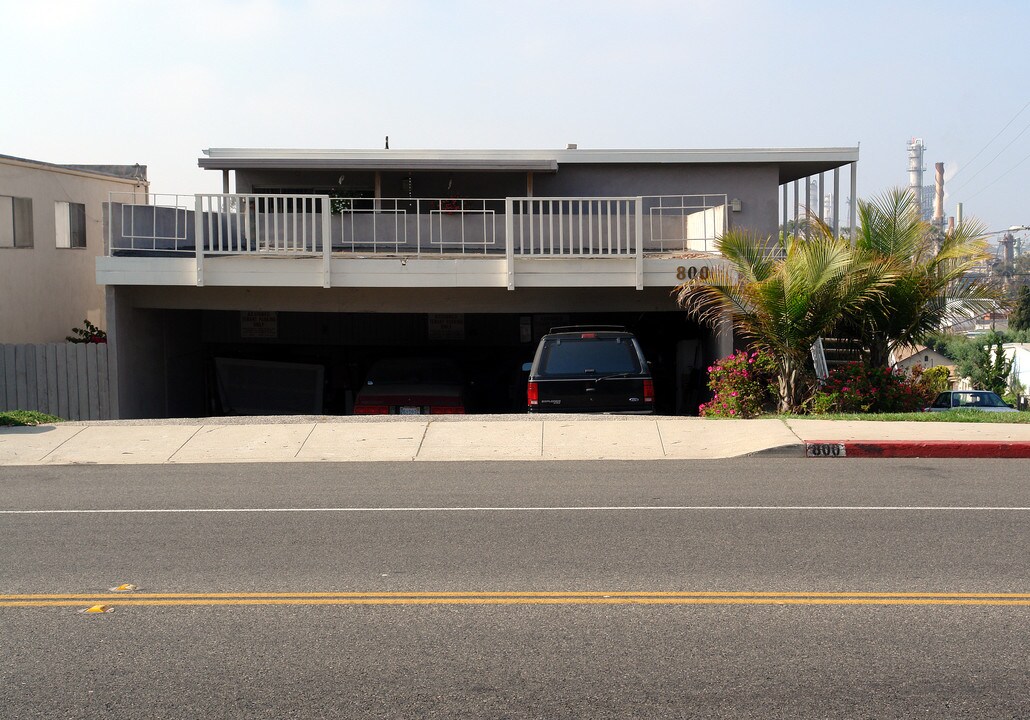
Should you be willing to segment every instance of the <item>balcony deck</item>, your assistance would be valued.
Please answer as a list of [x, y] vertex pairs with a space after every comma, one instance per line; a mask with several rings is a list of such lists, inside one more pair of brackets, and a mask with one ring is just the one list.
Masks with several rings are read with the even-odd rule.
[[713, 245], [727, 224], [726, 195], [581, 198], [429, 199], [369, 199], [303, 195], [200, 195], [150, 198], [147, 204], [110, 201], [108, 219], [108, 254], [97, 261], [97, 280], [102, 284], [291, 287], [535, 287], [673, 286], [721, 261]]

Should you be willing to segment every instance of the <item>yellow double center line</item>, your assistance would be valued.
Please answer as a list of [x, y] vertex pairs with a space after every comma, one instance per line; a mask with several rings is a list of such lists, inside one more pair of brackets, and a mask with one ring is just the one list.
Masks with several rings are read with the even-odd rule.
[[811, 592], [690, 592], [571, 591], [567, 592], [399, 592], [187, 593], [14, 594], [0, 595], [0, 607], [63, 607], [97, 603], [107, 606], [187, 606], [300, 605], [963, 605], [986, 606], [1030, 606], [1030, 593], [939, 593]]

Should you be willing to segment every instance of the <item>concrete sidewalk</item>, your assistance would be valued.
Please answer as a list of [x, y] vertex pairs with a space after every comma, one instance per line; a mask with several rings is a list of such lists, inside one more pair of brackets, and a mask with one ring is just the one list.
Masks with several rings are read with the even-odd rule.
[[786, 457], [1030, 457], [1030, 424], [918, 422], [844, 422], [808, 419], [713, 420], [690, 417], [554, 416], [505, 415], [426, 418], [281, 417], [119, 421], [0, 428], [0, 465], [135, 464], [193, 463], [387, 461], [715, 459], [759, 454]]

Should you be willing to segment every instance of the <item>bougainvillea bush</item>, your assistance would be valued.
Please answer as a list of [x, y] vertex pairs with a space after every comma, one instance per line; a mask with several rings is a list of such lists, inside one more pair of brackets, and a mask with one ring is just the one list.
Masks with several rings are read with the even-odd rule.
[[776, 366], [770, 353], [759, 351], [739, 351], [718, 361], [708, 368], [709, 379], [708, 387], [714, 393], [712, 400], [699, 406], [699, 414], [704, 417], [750, 418], [758, 415], [774, 404], [773, 391], [775, 387]]
[[813, 396], [811, 405], [812, 413], [871, 413], [916, 412], [929, 405], [936, 394], [934, 383], [923, 381], [921, 368], [916, 367], [911, 371], [895, 370], [885, 367], [868, 367], [861, 363], [851, 363], [832, 369], [827, 379]]

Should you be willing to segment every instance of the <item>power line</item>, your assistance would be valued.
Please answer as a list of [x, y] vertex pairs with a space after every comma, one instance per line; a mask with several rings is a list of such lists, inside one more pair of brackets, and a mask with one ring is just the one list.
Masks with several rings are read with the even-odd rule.
[[1030, 100], [1006, 123], [1006, 125], [993, 137], [964, 165], [960, 165], [960, 169], [950, 178], [953, 181], [956, 176], [961, 172], [961, 168], [971, 166], [976, 159], [1020, 116], [1030, 105]]
[[1016, 169], [1030, 158], [1030, 153], [1012, 167], [997, 178], [995, 180], [972, 195], [966, 196], [965, 201], [967, 201], [978, 196], [1001, 180]]
[[1030, 130], [1030, 123], [1029, 123], [1006, 145], [986, 164], [964, 182], [951, 191], [954, 192], [966, 186], [984, 170], [988, 168], [999, 157], [1028, 130]]

